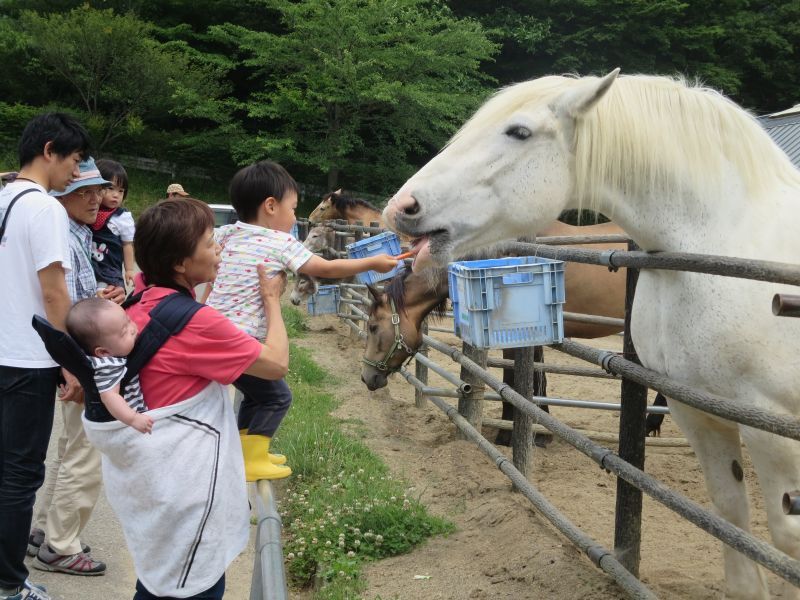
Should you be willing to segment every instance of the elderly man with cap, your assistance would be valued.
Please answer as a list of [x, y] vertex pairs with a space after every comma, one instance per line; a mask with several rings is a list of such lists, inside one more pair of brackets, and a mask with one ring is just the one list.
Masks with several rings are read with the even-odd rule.
[[[100, 454], [87, 440], [81, 420], [83, 409], [82, 393], [77, 401], [60, 403], [63, 424], [58, 443], [58, 454], [55, 461], [49, 465], [29, 541], [28, 553], [36, 556], [32, 566], [37, 569], [77, 575], [99, 575], [105, 572], [107, 565], [92, 558], [86, 545], [81, 542], [80, 535], [89, 519], [99, 495], [101, 484]], [[65, 207], [69, 220], [69, 240], [72, 268], [67, 274], [67, 287], [72, 303], [96, 295], [121, 303], [125, 296], [124, 288], [112, 285], [98, 290], [91, 261], [92, 232], [89, 225], [95, 223], [100, 205], [102, 188], [112, 184], [103, 178], [91, 157], [79, 164], [80, 174], [62, 191], [50, 191]]]
[[166, 198], [188, 197], [189, 193], [186, 192], [181, 184], [175, 183], [168, 185]]

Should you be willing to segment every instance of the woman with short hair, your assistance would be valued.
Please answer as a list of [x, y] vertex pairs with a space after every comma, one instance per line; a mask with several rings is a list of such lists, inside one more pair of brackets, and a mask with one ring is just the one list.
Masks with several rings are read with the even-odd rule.
[[[122, 423], [84, 421], [90, 438], [103, 454], [103, 471], [108, 499], [121, 521], [138, 577], [134, 599], [173, 598], [220, 599], [224, 592], [224, 572], [232, 560], [246, 547], [249, 537], [249, 510], [239, 436], [226, 386], [243, 374], [269, 379], [282, 378], [288, 370], [288, 340], [278, 301], [285, 286], [285, 274], [267, 279], [259, 266], [261, 295], [270, 325], [264, 344], [246, 335], [212, 307], [202, 306], [180, 332], [170, 337], [138, 374], [148, 414], [154, 421], [152, 436], [142, 436]], [[194, 286], [213, 280], [220, 264], [220, 248], [213, 238], [213, 213], [206, 204], [191, 197], [178, 200], [164, 200], [146, 210], [137, 221], [134, 251], [140, 270], [135, 291], [143, 294], [126, 312], [141, 332], [150, 319], [149, 312], [166, 296], [176, 293], [193, 295]]]

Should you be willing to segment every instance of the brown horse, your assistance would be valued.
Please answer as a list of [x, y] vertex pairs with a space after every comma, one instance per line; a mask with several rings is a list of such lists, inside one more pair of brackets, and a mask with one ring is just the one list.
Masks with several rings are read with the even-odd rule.
[[[434, 275], [428, 271], [409, 275], [407, 270], [403, 277], [395, 278], [382, 294], [372, 290], [373, 302], [367, 324], [367, 342], [364, 358], [375, 363], [385, 359], [388, 371], [382, 371], [366, 363], [362, 370], [362, 381], [372, 390], [386, 386], [386, 374], [398, 369], [410, 354], [400, 347], [386, 360], [385, 355], [393, 345], [396, 334], [391, 318], [393, 312], [399, 313], [399, 331], [408, 347], [416, 352], [422, 342], [420, 331], [423, 319], [436, 307], [448, 298], [447, 271], [439, 269]], [[577, 263], [567, 263], [565, 270], [565, 311], [624, 319], [624, 307], [626, 278], [624, 269], [611, 273], [606, 267]], [[612, 223], [578, 227], [556, 222], [539, 235], [543, 236], [624, 234], [620, 228]], [[564, 333], [566, 337], [594, 338], [607, 336], [619, 331], [620, 327], [564, 321]], [[592, 244], [592, 248], [611, 249], [626, 249], [626, 244]], [[392, 301], [397, 311], [392, 311]]]
[[[446, 270], [439, 270], [432, 274], [430, 270], [415, 274], [408, 269], [389, 283], [382, 294], [369, 287], [373, 300], [367, 323], [367, 339], [362, 370], [362, 380], [371, 391], [387, 385], [387, 376], [398, 369], [422, 344], [421, 326], [425, 317], [432, 313], [436, 316], [444, 313], [449, 293]], [[577, 263], [567, 263], [565, 270], [565, 311], [619, 318], [624, 318], [626, 277], [624, 268], [617, 272], [610, 272], [606, 267]], [[542, 232], [540, 236], [610, 235], [625, 234], [620, 228], [612, 223], [578, 227], [556, 221]], [[609, 325], [597, 325], [565, 320], [564, 331], [565, 337], [597, 338], [617, 333], [621, 328]], [[499, 430], [496, 439], [498, 445], [511, 445], [511, 431]], [[514, 411], [513, 405], [503, 402], [502, 419], [512, 420]], [[626, 244], [594, 244], [585, 246], [604, 249], [626, 249]], [[543, 373], [535, 394], [546, 396], [546, 379]], [[513, 372], [504, 370], [504, 382], [513, 386]], [[549, 436], [537, 436], [536, 445], [547, 445]], [[514, 358], [513, 350], [503, 350], [503, 358]], [[400, 317], [396, 327], [392, 322], [393, 313]], [[385, 362], [385, 370], [375, 366], [380, 362]], [[398, 334], [402, 335], [402, 342], [397, 344]]]
[[344, 219], [351, 223], [360, 221], [367, 225], [372, 222], [377, 222], [383, 227], [382, 214], [381, 210], [364, 200], [346, 195], [340, 189], [324, 195], [320, 203], [309, 216], [309, 221], [315, 223], [335, 219]]

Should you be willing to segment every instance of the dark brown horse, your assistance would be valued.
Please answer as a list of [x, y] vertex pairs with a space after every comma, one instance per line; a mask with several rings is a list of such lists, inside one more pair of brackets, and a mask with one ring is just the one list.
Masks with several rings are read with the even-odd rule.
[[[367, 340], [362, 371], [362, 381], [372, 390], [385, 386], [387, 374], [397, 370], [410, 355], [407, 349], [415, 351], [422, 345], [421, 329], [424, 318], [435, 309], [441, 309], [449, 297], [446, 270], [428, 271], [417, 274], [406, 272], [392, 280], [383, 294], [370, 290], [373, 300], [367, 324]], [[576, 263], [567, 263], [565, 271], [566, 300], [564, 311], [619, 318], [624, 318], [625, 282], [625, 269], [611, 273], [605, 267]], [[612, 223], [579, 227], [555, 222], [539, 235], [546, 236], [597, 235], [625, 234], [622, 230]], [[566, 337], [594, 338], [607, 336], [620, 331], [620, 327], [564, 321], [564, 333]], [[499, 430], [496, 443], [506, 445], [510, 444], [511, 431]], [[513, 419], [513, 406], [503, 402], [503, 419]], [[543, 373], [535, 395], [546, 396], [546, 380]], [[590, 247], [606, 249], [625, 249], [625, 244], [597, 244]], [[504, 370], [504, 381], [513, 386], [513, 372]], [[503, 350], [503, 358], [514, 358], [514, 350]], [[392, 324], [392, 313], [399, 314], [398, 326]], [[386, 362], [386, 370], [381, 370], [374, 365], [381, 361]], [[403, 345], [395, 344], [398, 333], [402, 335]]]
[[[368, 323], [367, 345], [364, 358], [376, 362], [391, 346], [395, 333], [391, 320], [391, 302], [394, 301], [400, 316], [400, 330], [407, 345], [415, 351], [421, 344], [420, 327], [426, 315], [448, 297], [447, 271], [430, 269], [410, 275], [406, 272], [400, 283], [396, 277], [383, 295], [372, 291], [374, 301]], [[568, 263], [565, 268], [565, 311], [608, 317], [623, 318], [626, 280], [625, 268], [613, 273], [601, 266], [578, 263]], [[540, 234], [544, 236], [625, 234], [613, 223], [579, 227], [557, 222]], [[565, 337], [593, 338], [604, 337], [620, 331], [620, 327], [568, 321], [564, 324]], [[362, 371], [362, 379], [371, 390], [386, 386], [386, 375], [366, 364]], [[409, 354], [397, 351], [388, 362], [391, 368], [397, 368]], [[626, 249], [626, 244], [597, 244], [590, 247], [605, 249]]]
[[319, 204], [309, 216], [309, 222], [316, 223], [334, 219], [344, 219], [351, 223], [360, 221], [367, 225], [373, 222], [378, 222], [382, 228], [383, 224], [381, 210], [364, 200], [344, 194], [340, 188], [339, 190], [325, 194]]

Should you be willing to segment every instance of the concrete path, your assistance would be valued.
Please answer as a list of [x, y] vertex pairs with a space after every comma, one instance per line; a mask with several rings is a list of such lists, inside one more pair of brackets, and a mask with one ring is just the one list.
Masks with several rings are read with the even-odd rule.
[[[128, 552], [120, 524], [107, 502], [105, 494], [101, 493], [99, 501], [83, 534], [82, 541], [90, 545], [93, 557], [107, 563], [107, 571], [103, 576], [86, 577], [39, 571], [31, 566], [32, 558], [26, 560], [30, 573], [31, 582], [44, 584], [54, 600], [129, 600], [133, 598], [136, 578], [131, 558]], [[251, 545], [233, 562], [226, 575], [226, 600], [248, 600], [254, 555], [253, 551], [255, 527], [251, 527]], [[56, 406], [54, 427], [48, 454], [48, 463], [55, 456], [58, 434], [61, 428], [61, 410]]]

